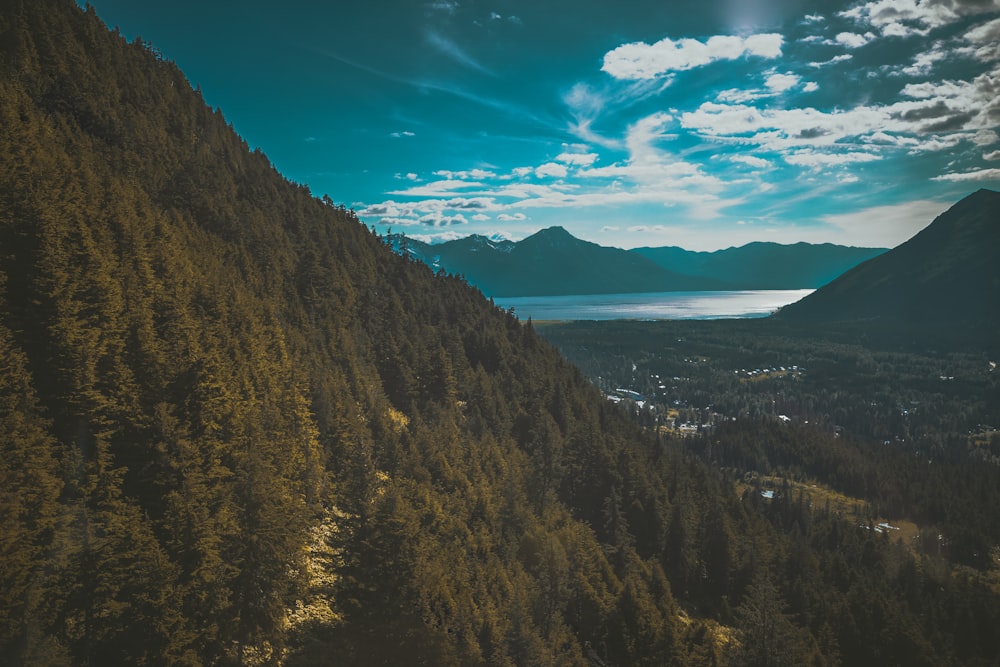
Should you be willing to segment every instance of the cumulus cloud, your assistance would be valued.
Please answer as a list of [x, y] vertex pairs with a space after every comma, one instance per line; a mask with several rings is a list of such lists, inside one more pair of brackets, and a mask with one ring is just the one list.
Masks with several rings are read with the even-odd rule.
[[564, 152], [556, 157], [557, 161], [576, 166], [588, 167], [594, 164], [600, 156], [596, 153]]
[[1000, 150], [988, 152], [983, 154], [983, 159], [987, 160], [992, 161], [1000, 160]]
[[875, 38], [875, 35], [869, 32], [863, 35], [849, 32], [841, 32], [836, 35], [835, 42], [851, 49], [859, 48], [867, 44]]
[[563, 164], [552, 162], [551, 162], [538, 166], [534, 171], [535, 175], [541, 178], [548, 177], [563, 178], [567, 176], [568, 172], [567, 167]]
[[774, 33], [745, 36], [714, 36], [704, 42], [694, 39], [673, 40], [665, 38], [653, 44], [638, 42], [624, 44], [605, 54], [602, 70], [615, 78], [633, 80], [657, 78], [674, 71], [690, 70], [720, 60], [734, 60], [744, 56], [752, 56], [772, 59], [780, 56], [783, 43], [782, 35]]
[[436, 227], [441, 227], [468, 224], [468, 220], [463, 214], [449, 215], [445, 215], [441, 213], [430, 213], [419, 218], [419, 222], [424, 225]]
[[930, 30], [954, 23], [964, 16], [997, 11], [996, 1], [986, 0], [875, 0], [841, 12], [840, 16], [851, 19], [861, 24], [870, 25], [880, 30], [884, 36], [926, 35]]
[[803, 92], [814, 92], [819, 89], [819, 85], [813, 81], [808, 81], [803, 87]]
[[736, 154], [729, 157], [731, 161], [748, 165], [755, 168], [762, 169], [773, 166], [771, 162], [765, 159], [756, 156], [743, 154]]
[[527, 219], [526, 215], [522, 213], [518, 213], [512, 214], [503, 213], [497, 216], [497, 220], [503, 222], [519, 221], [523, 221]]
[[983, 62], [991, 62], [1000, 60], [1000, 17], [971, 29], [964, 35], [964, 40], [972, 46], [974, 57]]
[[769, 75], [765, 82], [766, 87], [771, 90], [778, 93], [786, 91], [797, 86], [800, 81], [800, 77], [790, 73], [777, 73]]

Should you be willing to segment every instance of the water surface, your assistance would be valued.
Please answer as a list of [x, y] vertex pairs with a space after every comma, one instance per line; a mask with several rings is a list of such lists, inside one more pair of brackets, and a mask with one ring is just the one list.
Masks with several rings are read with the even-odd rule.
[[493, 302], [505, 309], [513, 307], [519, 319], [547, 320], [607, 320], [624, 319], [641, 320], [745, 318], [766, 317], [782, 306], [795, 302], [814, 291], [813, 289], [793, 290], [759, 290], [680, 292], [614, 294], [495, 298]]

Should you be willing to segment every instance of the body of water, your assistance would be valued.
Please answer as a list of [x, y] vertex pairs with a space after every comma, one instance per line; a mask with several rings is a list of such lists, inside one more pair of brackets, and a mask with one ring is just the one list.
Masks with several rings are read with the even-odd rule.
[[795, 302], [814, 291], [810, 289], [794, 290], [766, 290], [642, 293], [495, 298], [493, 302], [505, 309], [514, 308], [517, 316], [523, 321], [530, 317], [534, 320], [611, 320], [620, 319], [643, 320], [747, 318], [766, 317], [782, 306]]

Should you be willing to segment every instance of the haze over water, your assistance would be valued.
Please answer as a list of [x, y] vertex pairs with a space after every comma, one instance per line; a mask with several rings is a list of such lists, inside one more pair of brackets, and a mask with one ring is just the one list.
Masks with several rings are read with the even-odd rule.
[[514, 308], [519, 319], [548, 320], [612, 320], [619, 319], [642, 320], [750, 318], [766, 317], [782, 306], [798, 301], [815, 290], [809, 289], [792, 290], [766, 290], [677, 292], [519, 297], [495, 298], [494, 302], [502, 308]]

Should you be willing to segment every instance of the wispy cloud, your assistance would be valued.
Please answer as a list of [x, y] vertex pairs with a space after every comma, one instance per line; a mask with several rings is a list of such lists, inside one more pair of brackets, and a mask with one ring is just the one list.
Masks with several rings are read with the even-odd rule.
[[426, 40], [434, 48], [454, 61], [465, 67], [490, 76], [496, 76], [493, 72], [474, 58], [465, 50], [449, 38], [436, 31], [428, 31], [426, 34]]

